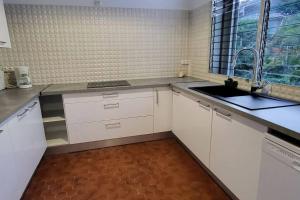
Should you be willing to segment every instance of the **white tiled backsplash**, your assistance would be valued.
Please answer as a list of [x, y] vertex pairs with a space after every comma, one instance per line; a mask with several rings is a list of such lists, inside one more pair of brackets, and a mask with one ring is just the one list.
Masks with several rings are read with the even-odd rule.
[[12, 45], [11, 49], [0, 49], [0, 63], [4, 66], [11, 66], [26, 65], [30, 67], [31, 76], [34, 84], [65, 83], [120, 79], [129, 79], [155, 77], [174, 76], [181, 65], [181, 60], [186, 60], [188, 56], [188, 11], [108, 8], [66, 6], [12, 5], [5, 6]]

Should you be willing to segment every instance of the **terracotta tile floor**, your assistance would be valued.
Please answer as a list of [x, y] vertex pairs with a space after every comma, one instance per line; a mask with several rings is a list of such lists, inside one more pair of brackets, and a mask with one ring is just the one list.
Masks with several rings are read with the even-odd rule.
[[180, 145], [173, 139], [167, 139], [158, 141], [135, 144], [115, 147], [93, 150], [83, 152], [48, 156], [43, 159], [24, 196], [23, 200], [203, 200], [214, 199], [216, 200], [229, 199], [226, 195], [212, 180], [204, 171]]

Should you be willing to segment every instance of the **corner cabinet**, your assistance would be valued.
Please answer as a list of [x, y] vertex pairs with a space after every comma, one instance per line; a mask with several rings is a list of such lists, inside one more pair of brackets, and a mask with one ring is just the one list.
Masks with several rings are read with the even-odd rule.
[[1, 153], [0, 160], [1, 165], [0, 180], [0, 190], [2, 196], [2, 189], [4, 190], [3, 193], [7, 198], [3, 199], [20, 199], [42, 157], [47, 147], [41, 113], [39, 101], [38, 99], [34, 99], [9, 119], [0, 129], [2, 134], [0, 134]]
[[11, 44], [9, 34], [7, 23], [6, 15], [5, 12], [3, 0], [0, 0], [0, 48], [11, 48]]
[[256, 199], [258, 187], [261, 155], [261, 149], [264, 135], [267, 131], [267, 128], [248, 119], [242, 117], [242, 116], [232, 113], [220, 108], [215, 108], [213, 112], [212, 129], [211, 154], [210, 155], [210, 169], [239, 199], [248, 200]]
[[180, 139], [191, 152], [207, 167], [209, 167], [209, 156], [210, 150], [211, 132], [211, 128], [212, 112], [211, 105], [204, 101], [194, 100], [185, 96], [179, 92], [173, 90], [173, 126], [172, 124], [174, 134]]
[[168, 87], [162, 87], [158, 88], [154, 88], [154, 133], [164, 132], [171, 131], [172, 121], [172, 90]]

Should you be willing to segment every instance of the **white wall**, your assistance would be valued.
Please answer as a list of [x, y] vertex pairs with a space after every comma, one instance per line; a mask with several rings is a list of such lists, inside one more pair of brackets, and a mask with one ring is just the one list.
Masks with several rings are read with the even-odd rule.
[[[101, 2], [101, 6], [104, 7], [109, 7], [130, 8], [140, 8], [163, 9], [180, 9], [187, 10], [198, 7], [209, 0], [97, 0]], [[90, 6], [94, 6], [94, 4], [95, 0], [4, 0], [5, 3], [18, 4], [27, 4], [50, 5], [69, 5]]]

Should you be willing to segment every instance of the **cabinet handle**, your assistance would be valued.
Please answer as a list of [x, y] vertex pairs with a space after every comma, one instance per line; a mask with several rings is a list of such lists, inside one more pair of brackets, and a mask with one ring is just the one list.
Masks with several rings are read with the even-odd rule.
[[213, 109], [215, 110], [216, 114], [226, 120], [231, 121], [231, 119], [232, 115], [230, 113], [226, 113], [217, 109], [218, 108]]
[[39, 103], [35, 102], [30, 106], [27, 107], [30, 109], [32, 109]]
[[1, 45], [4, 45], [8, 42], [1, 41], [0, 42]]
[[109, 93], [107, 94], [103, 94], [103, 98], [107, 99], [108, 98], [115, 98], [119, 96], [119, 94], [117, 93]]
[[159, 102], [159, 92], [157, 88], [156, 90], [156, 103], [158, 106]]
[[197, 101], [200, 107], [204, 108], [204, 109], [209, 111], [210, 109], [210, 105], [208, 104], [206, 104], [200, 101]]
[[4, 130], [0, 130], [0, 134], [4, 133]]
[[22, 111], [22, 113], [17, 115], [17, 116], [19, 120], [23, 118], [28, 111], [28, 109], [25, 109], [23, 113]]
[[120, 128], [121, 127], [121, 123], [119, 121], [118, 123], [106, 124], [105, 125], [106, 129], [111, 129]]
[[116, 104], [106, 104], [104, 105], [104, 109], [110, 109], [119, 108], [119, 103], [114, 103]]

